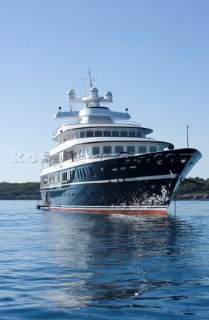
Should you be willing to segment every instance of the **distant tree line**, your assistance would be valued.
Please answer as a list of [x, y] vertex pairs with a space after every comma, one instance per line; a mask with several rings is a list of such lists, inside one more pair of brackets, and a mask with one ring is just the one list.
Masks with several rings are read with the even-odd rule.
[[[13, 183], [5, 182], [0, 182], [0, 200], [17, 200], [15, 199], [24, 200], [40, 200], [40, 182]], [[204, 179], [196, 177], [197, 178], [193, 178], [185, 179], [182, 183], [175, 196], [176, 200], [199, 199], [204, 200], [209, 200], [209, 179], [204, 180]]]
[[0, 183], [0, 200], [17, 200], [15, 199], [24, 200], [24, 199], [31, 200], [36, 200], [40, 199], [40, 184], [41, 183], [37, 182], [15, 183], [4, 182]]
[[204, 180], [204, 179], [197, 177], [195, 178], [191, 178], [185, 179], [178, 190], [176, 194], [176, 199], [180, 199], [184, 200], [189, 199], [194, 199], [209, 200], [209, 179]]

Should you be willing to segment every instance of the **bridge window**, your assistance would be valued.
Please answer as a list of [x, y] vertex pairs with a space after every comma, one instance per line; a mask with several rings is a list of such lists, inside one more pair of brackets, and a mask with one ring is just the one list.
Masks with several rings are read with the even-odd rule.
[[41, 179], [41, 184], [48, 184], [48, 177], [47, 176], [43, 176]]
[[136, 136], [136, 132], [134, 131], [129, 131], [129, 137], [135, 137]]
[[75, 170], [73, 169], [74, 170], [70, 170], [70, 180], [74, 179], [75, 177]]
[[119, 153], [123, 152], [123, 146], [115, 146], [115, 153]]
[[138, 130], [137, 133], [137, 137], [145, 137], [145, 135], [142, 131]]
[[84, 168], [80, 169], [83, 171], [83, 176], [86, 177], [85, 169]]
[[84, 138], [85, 136], [85, 131], [81, 131], [80, 134], [80, 138]]
[[135, 153], [135, 147], [133, 146], [127, 146], [127, 152], [131, 153]]
[[111, 152], [111, 146], [104, 146], [103, 149], [103, 153], [106, 154], [110, 154]]
[[105, 130], [104, 133], [105, 138], [106, 137], [110, 137], [111, 135], [111, 131], [109, 131]]
[[62, 175], [62, 181], [67, 181], [67, 172], [63, 172]]
[[102, 131], [95, 131], [95, 137], [101, 137], [102, 135]]
[[100, 147], [93, 147], [92, 150], [92, 154], [95, 155], [99, 154], [100, 152]]
[[128, 132], [126, 131], [121, 131], [121, 137], [127, 137], [128, 136]]
[[112, 136], [115, 137], [119, 137], [119, 131], [115, 130], [116, 131], [112, 131]]
[[82, 177], [83, 179], [83, 174], [82, 169], [79, 169], [81, 179]]
[[150, 152], [156, 152], [157, 151], [157, 147], [155, 146], [150, 146]]
[[87, 131], [86, 133], [86, 137], [93, 137], [93, 131]]
[[139, 146], [138, 148], [138, 152], [141, 153], [146, 153], [146, 146]]

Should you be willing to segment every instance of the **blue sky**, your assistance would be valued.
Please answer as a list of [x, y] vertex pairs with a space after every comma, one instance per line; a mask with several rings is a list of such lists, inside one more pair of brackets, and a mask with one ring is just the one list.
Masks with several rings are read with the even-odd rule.
[[1, 172], [0, 181], [18, 182], [39, 181], [41, 165], [37, 158], [54, 145], [51, 140], [53, 132], [60, 122], [52, 118], [60, 105], [64, 110], [68, 108], [66, 100], [68, 90], [74, 88], [78, 96], [85, 94], [85, 79], [89, 68], [98, 81], [93, 84], [98, 87], [101, 96], [107, 89], [113, 93], [114, 103], [111, 108], [115, 111], [122, 111], [127, 107], [134, 121], [140, 122], [143, 126], [154, 129], [152, 137], [160, 140], [169, 141], [179, 148], [186, 146], [186, 126], [189, 125], [189, 145], [202, 151], [203, 157], [188, 176], [209, 178], [209, 18], [209, 1], [205, 0], [76, 0], [0, 0], [0, 97], [1, 119], [0, 132], [2, 137], [0, 162]]

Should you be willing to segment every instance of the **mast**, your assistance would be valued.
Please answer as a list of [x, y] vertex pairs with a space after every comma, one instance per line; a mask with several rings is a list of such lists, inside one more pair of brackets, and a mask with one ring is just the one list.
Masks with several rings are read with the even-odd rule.
[[91, 89], [93, 85], [92, 84], [91, 72], [92, 71], [88, 70], [89, 79], [90, 85], [90, 89]]

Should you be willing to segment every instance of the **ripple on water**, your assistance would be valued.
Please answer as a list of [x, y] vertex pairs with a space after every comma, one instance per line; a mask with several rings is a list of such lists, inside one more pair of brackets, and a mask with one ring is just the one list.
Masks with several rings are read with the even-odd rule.
[[8, 201], [3, 203], [0, 210], [0, 313], [3, 320], [46, 319], [136, 319], [181, 319], [185, 317], [189, 319], [207, 319], [209, 312], [208, 301], [209, 293], [209, 267], [208, 262], [209, 236], [209, 219], [207, 214], [209, 207], [209, 203], [205, 201], [202, 207], [200, 202], [177, 202], [177, 212], [175, 216], [170, 208], [169, 216], [144, 216], [106, 215], [53, 212], [44, 212], [35, 209], [35, 202], [25, 201]]

